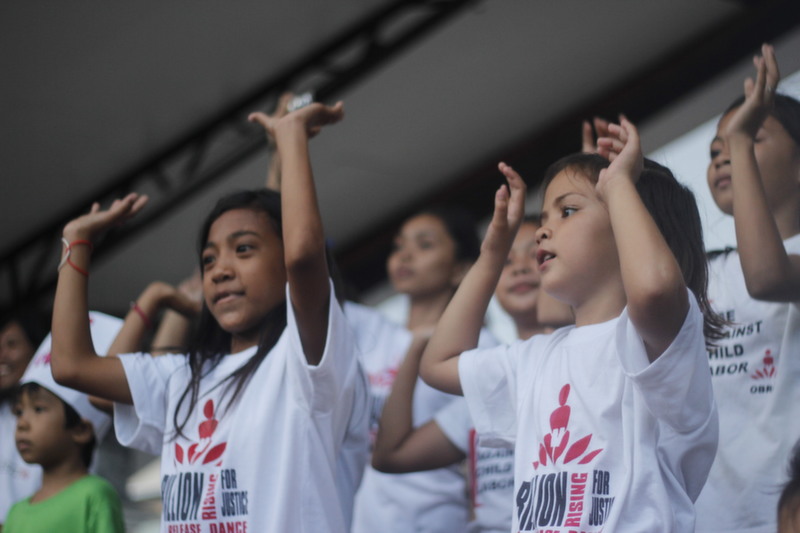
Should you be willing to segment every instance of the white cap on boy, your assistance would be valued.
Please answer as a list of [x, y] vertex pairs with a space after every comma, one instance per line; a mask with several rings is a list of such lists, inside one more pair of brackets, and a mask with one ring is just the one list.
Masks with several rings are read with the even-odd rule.
[[[80, 416], [92, 423], [97, 442], [101, 441], [111, 426], [111, 417], [90, 404], [88, 395], [56, 383], [53, 377], [50, 363], [52, 337], [49, 333], [35, 353], [19, 384], [34, 382], [47, 389], [75, 409]], [[118, 318], [94, 311], [89, 312], [91, 335], [95, 350], [98, 354], [106, 354], [122, 325], [123, 321]]]

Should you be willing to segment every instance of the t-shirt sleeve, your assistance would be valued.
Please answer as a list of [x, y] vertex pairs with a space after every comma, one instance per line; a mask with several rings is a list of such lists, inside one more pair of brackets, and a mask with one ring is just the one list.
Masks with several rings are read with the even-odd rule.
[[28, 499], [25, 499], [13, 504], [4, 518], [4, 521], [0, 521], [0, 525], [2, 525], [2, 531], [8, 533], [15, 533], [21, 531], [17, 523], [19, 519], [18, 516], [22, 514], [21, 508], [28, 503]]
[[87, 522], [88, 527], [86, 533], [123, 533], [125, 529], [121, 504], [119, 497], [113, 487], [108, 483], [104, 481], [97, 485], [89, 500], [90, 507], [88, 511]]
[[117, 439], [122, 445], [153, 454], [161, 454], [164, 430], [167, 425], [167, 407], [168, 381], [179, 367], [185, 364], [185, 355], [166, 355], [154, 357], [149, 354], [138, 353], [120, 355], [133, 401], [133, 405], [114, 403], [114, 423]]
[[346, 390], [351, 390], [360, 370], [353, 331], [346, 319], [342, 309], [335, 297], [332, 282], [329, 282], [329, 292], [328, 323], [324, 352], [318, 365], [309, 364], [304, 353], [293, 308], [290, 302], [289, 288], [287, 283], [287, 328], [289, 343], [289, 363], [290, 374], [297, 381], [296, 388], [305, 397], [313, 411], [330, 412], [341, 399]]
[[466, 401], [462, 398], [457, 398], [438, 411], [434, 418], [434, 420], [447, 438], [454, 446], [466, 454], [469, 453], [469, 434], [473, 426]]
[[459, 374], [462, 390], [468, 406], [470, 414], [482, 446], [504, 446], [513, 445], [516, 434], [516, 413], [517, 395], [516, 370], [518, 359], [516, 345], [508, 346], [501, 345], [490, 349], [476, 349], [462, 353], [459, 359]]
[[694, 295], [689, 292], [690, 307], [682, 326], [672, 343], [653, 363], [649, 362], [643, 341], [628, 317], [627, 308], [623, 311], [617, 326], [617, 350], [624, 371], [634, 383], [654, 417], [679, 433], [689, 432], [707, 424], [709, 419], [715, 413], [711, 379], [709, 374], [703, 329], [703, 316]]

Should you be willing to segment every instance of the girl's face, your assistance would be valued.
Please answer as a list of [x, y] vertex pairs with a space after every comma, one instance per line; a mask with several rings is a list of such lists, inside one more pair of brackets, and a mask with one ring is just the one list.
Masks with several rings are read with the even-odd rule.
[[387, 269], [392, 285], [396, 291], [413, 296], [424, 296], [455, 289], [463, 274], [463, 266], [456, 259], [456, 245], [443, 223], [437, 216], [422, 214], [407, 220], [395, 238], [393, 249], [387, 260]]
[[535, 315], [538, 298], [540, 281], [539, 268], [536, 257], [538, 246], [536, 240], [536, 234], [539, 226], [531, 222], [526, 222], [521, 225], [515, 238], [498, 282], [495, 294], [500, 305], [511, 317]]
[[[755, 137], [754, 152], [769, 206], [774, 211], [778, 210], [786, 201], [796, 199], [800, 194], [800, 149], [783, 127], [774, 117], [768, 116]], [[708, 184], [714, 201], [723, 212], [729, 215], [733, 215], [733, 203], [730, 155], [729, 149], [723, 137], [723, 133], [735, 110], [724, 115], [718, 124], [717, 135], [712, 141], [710, 149], [710, 161], [707, 173]]]
[[262, 211], [246, 208], [226, 211], [212, 223], [202, 255], [203, 275], [203, 292], [206, 305], [222, 328], [233, 335], [239, 349], [257, 344], [263, 321], [267, 313], [285, 300], [286, 275], [282, 241], [268, 215]]
[[13, 410], [17, 420], [15, 434], [16, 447], [21, 457], [29, 464], [40, 464], [45, 467], [49, 464], [57, 463], [59, 458], [63, 457], [65, 452], [65, 443], [72, 439], [70, 430], [66, 428], [66, 417], [63, 404], [57, 396], [43, 388], [22, 392]]
[[576, 308], [604, 291], [615, 291], [617, 287], [610, 282], [621, 282], [619, 260], [607, 209], [596, 193], [594, 185], [590, 180], [571, 169], [566, 169], [555, 176], [545, 191], [542, 215], [542, 226], [537, 232], [539, 246], [537, 257], [543, 288], [552, 296]]
[[0, 332], [0, 393], [9, 391], [19, 382], [35, 350], [22, 327], [15, 320], [5, 326]]

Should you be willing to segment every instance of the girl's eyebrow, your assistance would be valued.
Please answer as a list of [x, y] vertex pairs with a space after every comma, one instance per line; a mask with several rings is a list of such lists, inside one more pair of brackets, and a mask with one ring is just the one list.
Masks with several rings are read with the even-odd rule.
[[[230, 242], [235, 240], [241, 237], [250, 235], [260, 237], [260, 235], [258, 232], [251, 230], [241, 230], [233, 233], [228, 236], [225, 240]], [[208, 240], [202, 249], [207, 249], [212, 248], [217, 246], [215, 242]]]
[[250, 235], [258, 237], [262, 236], [258, 232], [251, 230], [241, 230], [233, 233], [228, 236], [226, 240], [231, 241], [241, 237]]
[[414, 238], [434, 238], [437, 236], [437, 232], [433, 230], [423, 230], [418, 232], [413, 235]]
[[579, 192], [571, 191], [561, 195], [555, 199], [554, 200], [552, 204], [553, 205], [561, 205], [567, 197], [574, 195], [582, 197], [585, 196]]

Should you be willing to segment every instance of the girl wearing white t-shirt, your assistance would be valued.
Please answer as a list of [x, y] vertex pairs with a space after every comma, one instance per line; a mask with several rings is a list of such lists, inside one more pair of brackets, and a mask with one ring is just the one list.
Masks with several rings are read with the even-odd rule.
[[279, 119], [256, 112], [250, 117], [274, 137], [282, 156], [283, 184], [282, 194], [265, 190], [236, 192], [221, 199], [202, 226], [199, 250], [204, 301], [196, 344], [187, 355], [130, 354], [114, 358], [97, 357], [88, 334], [87, 285], [92, 240], [103, 230], [137, 213], [148, 199], [132, 193], [103, 212], [96, 205], [89, 214], [73, 220], [64, 229], [65, 250], [54, 303], [52, 367], [59, 383], [114, 401], [117, 433], [121, 443], [146, 449], [161, 445], [162, 531], [315, 531], [346, 532], [349, 526], [349, 495], [340, 493], [341, 479], [352, 474], [348, 447], [366, 443], [366, 383], [359, 369], [352, 336], [330, 286], [323, 233], [309, 160], [308, 139], [323, 127], [342, 119], [342, 103], [327, 107], [318, 102]]
[[711, 258], [709, 292], [713, 307], [730, 321], [723, 339], [707, 351], [720, 420], [720, 447], [707, 483], [697, 501], [698, 531], [764, 533], [778, 529], [777, 508], [781, 485], [788, 480], [785, 466], [800, 435], [800, 313], [800, 187], [800, 101], [775, 92], [780, 78], [773, 48], [764, 44], [761, 56], [754, 58], [758, 76], [745, 82], [745, 96], [732, 104], [719, 121], [716, 135], [711, 144], [708, 183], [716, 204], [726, 214], [733, 215], [738, 249]]
[[[384, 408], [372, 458], [373, 466], [379, 470], [392, 473], [411, 472], [452, 465], [468, 459], [468, 477], [473, 519], [470, 523], [470, 532], [507, 532], [511, 526], [511, 503], [513, 492], [513, 448], [490, 448], [479, 446], [465, 401], [452, 402], [438, 412], [434, 420], [414, 429], [411, 415], [420, 357], [427, 341], [426, 337], [414, 344], [399, 370], [391, 393]], [[520, 339], [527, 339], [534, 335], [552, 331], [551, 325], [562, 325], [571, 322], [571, 308], [539, 292], [540, 278], [536, 261], [536, 232], [539, 227], [537, 219], [527, 219], [521, 225], [512, 245], [494, 294], [500, 305], [513, 319]], [[545, 306], [539, 305], [544, 296]]]
[[[409, 307], [405, 326], [393, 324], [376, 311], [353, 304], [345, 305], [346, 313], [356, 332], [364, 366], [369, 376], [372, 401], [371, 431], [376, 432], [384, 404], [393, 386], [398, 370], [412, 345], [412, 338], [429, 335], [469, 266], [477, 255], [480, 243], [473, 219], [466, 211], [453, 208], [439, 208], [419, 213], [405, 221], [396, 235], [392, 251], [387, 260], [387, 269], [393, 288], [408, 297]], [[356, 498], [353, 533], [425, 531], [447, 533], [465, 530], [468, 519], [468, 504], [465, 479], [458, 466], [447, 463], [445, 467], [399, 475], [389, 475], [368, 467]], [[414, 426], [425, 424], [441, 409], [459, 398], [432, 388], [420, 381], [414, 398], [412, 420]], [[484, 335], [484, 342], [489, 342], [488, 335]]]
[[717, 418], [705, 356], [704, 323], [715, 330], [705, 299], [705, 261], [699, 218], [693, 196], [662, 166], [643, 161], [636, 127], [622, 117], [621, 125], [609, 124], [609, 136], [599, 139], [600, 152], [613, 160], [610, 164], [598, 154], [577, 154], [558, 161], [548, 169], [537, 255], [544, 290], [572, 307], [576, 324], [495, 350], [473, 350], [482, 318], [523, 215], [525, 184], [508, 165], [499, 164], [511, 190], [501, 187], [495, 198], [495, 211], [478, 258], [445, 312], [423, 355], [420, 374], [430, 384], [451, 393], [464, 394], [483, 445], [514, 445], [515, 459], [512, 531], [657, 532], [684, 532], [694, 530], [694, 501], [704, 482], [717, 445]]

